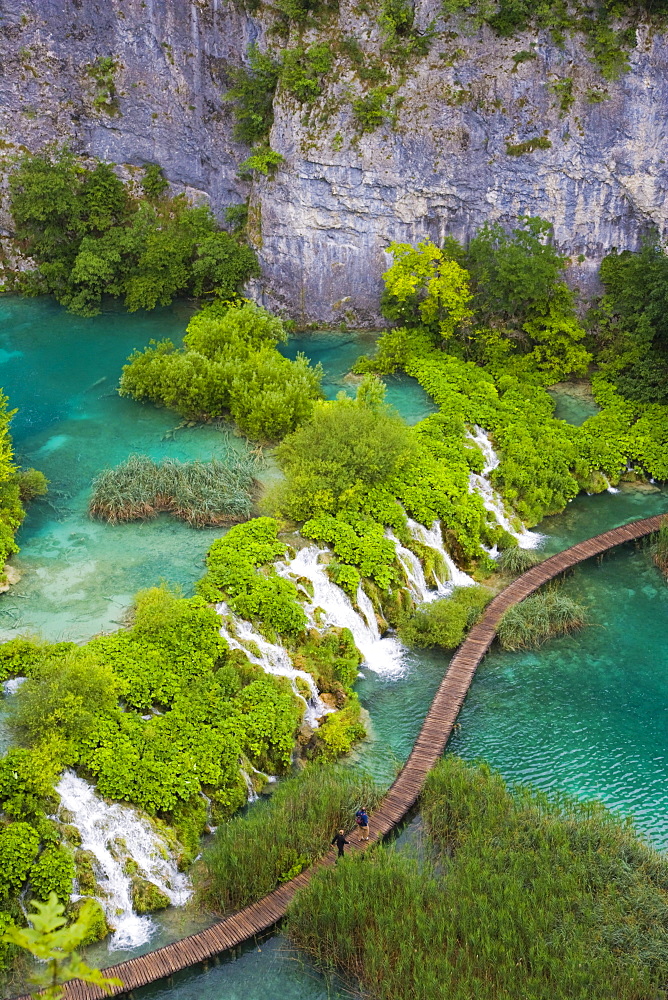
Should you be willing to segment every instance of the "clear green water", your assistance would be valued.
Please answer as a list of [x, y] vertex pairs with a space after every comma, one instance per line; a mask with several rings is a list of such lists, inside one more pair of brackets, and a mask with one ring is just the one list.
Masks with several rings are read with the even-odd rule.
[[588, 384], [577, 382], [562, 382], [549, 391], [555, 401], [554, 416], [577, 426], [582, 425], [587, 418], [599, 412], [600, 408], [595, 401]]
[[[179, 420], [166, 412], [119, 399], [113, 391], [121, 365], [132, 348], [142, 346], [152, 337], [181, 335], [188, 313], [182, 306], [145, 317], [111, 313], [93, 320], [74, 320], [49, 301], [0, 299], [0, 381], [19, 412], [13, 430], [20, 461], [41, 468], [54, 483], [50, 500], [34, 506], [21, 532], [23, 582], [0, 600], [0, 634], [8, 636], [28, 627], [48, 636], [82, 638], [117, 623], [134, 591], [164, 578], [188, 588], [200, 574], [203, 554], [216, 532], [197, 532], [167, 518], [148, 524], [113, 527], [90, 522], [85, 514], [90, 480], [101, 467], [119, 462], [133, 451], [187, 458], [208, 457], [221, 447], [221, 433], [213, 428], [186, 429], [170, 436]], [[479, 670], [461, 715], [462, 728], [450, 748], [470, 759], [484, 755], [511, 780], [525, 780], [601, 799], [623, 812], [633, 812], [641, 828], [661, 846], [668, 847], [668, 795], [664, 790], [668, 737], [668, 588], [643, 554], [630, 548], [579, 568], [566, 585], [586, 598], [597, 626], [531, 654], [491, 653]], [[343, 1000], [350, 995], [341, 983], [328, 982], [291, 952], [280, 934], [232, 960], [141, 991], [141, 996], [215, 1000]], [[370, 712], [373, 734], [356, 759], [386, 781], [407, 756], [449, 658], [439, 653], [412, 655], [406, 677], [391, 681], [369, 673], [357, 686], [364, 706]], [[668, 510], [668, 492], [624, 487], [620, 493], [577, 498], [562, 514], [542, 524], [546, 551], [557, 551], [583, 538], [633, 519]], [[355, 386], [343, 376], [354, 359], [373, 339], [329, 332], [292, 339], [285, 353], [301, 350], [325, 365], [327, 396]], [[387, 397], [412, 422], [432, 411], [430, 402], [412, 379], [392, 380]], [[154, 946], [194, 929], [187, 914], [169, 911]], [[577, 423], [582, 410], [569, 415]]]

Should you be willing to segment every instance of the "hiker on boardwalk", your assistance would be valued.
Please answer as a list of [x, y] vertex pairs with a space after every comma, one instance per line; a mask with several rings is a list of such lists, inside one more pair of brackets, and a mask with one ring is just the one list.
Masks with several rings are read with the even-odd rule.
[[369, 819], [365, 807], [361, 807], [357, 812], [355, 816], [356, 822], [360, 829], [360, 839], [363, 841], [369, 841]]
[[334, 845], [335, 844], [338, 850], [338, 856], [339, 858], [344, 856], [344, 845], [350, 844], [345, 837], [344, 830], [340, 830], [333, 838], [331, 843]]

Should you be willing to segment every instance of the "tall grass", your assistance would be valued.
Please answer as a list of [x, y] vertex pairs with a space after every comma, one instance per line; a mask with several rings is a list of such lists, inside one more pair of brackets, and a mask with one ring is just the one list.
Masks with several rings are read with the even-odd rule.
[[116, 468], [102, 471], [93, 482], [93, 493], [89, 507], [90, 514], [113, 523], [152, 518], [161, 512], [168, 512], [196, 527], [233, 523], [248, 519], [252, 511], [252, 500], [256, 485], [256, 459], [248, 455], [232, 455], [225, 461], [183, 463], [170, 458], [157, 463], [147, 456], [134, 455]]
[[530, 549], [524, 549], [517, 546], [513, 546], [502, 551], [498, 558], [498, 564], [501, 570], [506, 574], [515, 576], [520, 575], [539, 563], [542, 557], [535, 551]]
[[551, 638], [577, 630], [589, 624], [586, 608], [580, 603], [564, 594], [558, 589], [552, 589], [532, 596], [505, 612], [500, 622], [497, 633], [501, 646], [505, 649], [512, 650], [536, 648]]
[[512, 795], [488, 768], [446, 757], [430, 776], [422, 801], [428, 833], [440, 853], [438, 869], [409, 859], [391, 849], [377, 848], [365, 857], [356, 855], [317, 875], [294, 898], [288, 917], [291, 939], [324, 966], [337, 967], [358, 979], [365, 996], [391, 1000], [659, 1000], [668, 980], [668, 860], [641, 843], [629, 826], [595, 803], [583, 804], [524, 791]]
[[217, 829], [213, 844], [205, 853], [199, 870], [195, 875], [199, 897], [207, 905], [221, 913], [240, 908], [260, 898], [283, 882], [295, 876], [312, 861], [327, 852], [334, 834], [341, 828], [351, 830], [356, 810], [363, 806], [371, 809], [380, 801], [381, 791], [370, 778], [351, 769], [332, 765], [310, 765], [302, 774], [281, 783], [267, 801], [256, 804], [246, 815], [234, 817]]
[[656, 564], [661, 571], [668, 576], [668, 516], [665, 516], [662, 520], [658, 531], [653, 538], [651, 545], [653, 558]]

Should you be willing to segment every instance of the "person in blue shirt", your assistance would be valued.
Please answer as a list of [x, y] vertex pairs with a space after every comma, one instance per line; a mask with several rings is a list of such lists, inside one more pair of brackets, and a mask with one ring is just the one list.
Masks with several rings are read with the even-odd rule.
[[355, 818], [360, 830], [360, 839], [363, 841], [369, 841], [369, 819], [365, 807], [361, 807], [357, 812]]

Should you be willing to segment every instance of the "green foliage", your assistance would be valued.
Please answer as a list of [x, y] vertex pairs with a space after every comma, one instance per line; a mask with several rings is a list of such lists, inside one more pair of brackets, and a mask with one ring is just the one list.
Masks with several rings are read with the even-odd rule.
[[239, 176], [244, 179], [250, 179], [255, 171], [265, 176], [273, 176], [277, 167], [284, 162], [284, 157], [279, 153], [275, 151], [268, 145], [253, 147], [252, 154], [239, 164], [238, 171]]
[[288, 92], [292, 94], [302, 102], [311, 103], [322, 93], [322, 79], [331, 69], [333, 62], [333, 56], [330, 46], [326, 43], [313, 44], [307, 48], [300, 46], [294, 49], [288, 49], [283, 52], [280, 77], [282, 84]]
[[111, 56], [106, 57], [98, 56], [96, 60], [87, 67], [86, 73], [95, 83], [95, 92], [93, 103], [96, 110], [101, 111], [113, 116], [119, 114], [115, 77], [119, 67], [118, 62]]
[[158, 463], [145, 456], [132, 456], [114, 469], [103, 470], [93, 482], [89, 511], [92, 516], [100, 517], [112, 523], [154, 517], [164, 510], [196, 527], [232, 523], [250, 517], [252, 506], [252, 494], [256, 486], [255, 473], [257, 464], [250, 455], [230, 452], [226, 461], [195, 462], [185, 463], [168, 459]]
[[411, 613], [403, 617], [399, 623], [398, 634], [404, 644], [419, 648], [429, 648], [437, 646], [447, 649], [453, 649], [460, 645], [468, 629], [476, 622], [482, 610], [491, 598], [492, 594], [482, 586], [455, 588], [449, 597], [420, 605]]
[[288, 915], [291, 940], [325, 967], [336, 967], [381, 1000], [401, 1000], [408, 996], [427, 1000], [516, 1000], [520, 997], [547, 1000], [581, 997], [590, 1000], [641, 1000], [660, 996], [667, 973], [667, 866], [664, 857], [638, 838], [628, 823], [607, 812], [601, 804], [550, 798], [522, 789], [510, 793], [486, 765], [469, 765], [448, 755], [429, 775], [422, 806], [436, 865], [387, 848], [346, 858], [335, 867], [319, 871], [294, 898]]
[[233, 134], [235, 139], [248, 145], [253, 145], [267, 138], [273, 122], [273, 99], [279, 76], [279, 65], [270, 54], [263, 54], [254, 44], [248, 48], [248, 66], [232, 71], [233, 86], [227, 92], [225, 99], [233, 103], [235, 119]]
[[521, 156], [532, 152], [538, 149], [543, 150], [552, 148], [552, 142], [544, 135], [540, 135], [518, 143], [510, 143], [506, 141], [506, 154], [510, 156]]
[[75, 951], [89, 939], [91, 927], [97, 918], [95, 901], [88, 901], [80, 908], [76, 920], [66, 926], [63, 905], [53, 892], [45, 903], [33, 901], [33, 911], [29, 918], [32, 926], [26, 928], [10, 927], [5, 930], [3, 940], [14, 944], [27, 951], [47, 967], [40, 965], [31, 977], [31, 982], [40, 989], [39, 995], [51, 1000], [63, 1000], [65, 993], [61, 985], [74, 979], [93, 984], [107, 993], [112, 992], [112, 987], [122, 987], [123, 983], [118, 979], [105, 977], [102, 973], [82, 962]]
[[48, 899], [53, 892], [61, 902], [67, 902], [71, 894], [75, 872], [74, 859], [71, 852], [62, 846], [52, 846], [45, 849], [30, 869], [30, 883], [36, 897], [44, 901]]
[[381, 589], [386, 590], [400, 578], [396, 565], [396, 556], [393, 542], [385, 537], [383, 525], [367, 515], [350, 511], [342, 511], [335, 516], [323, 514], [306, 521], [301, 530], [304, 537], [323, 542], [331, 548], [339, 562], [357, 566], [362, 576], [372, 579]]
[[315, 758], [328, 762], [333, 762], [343, 755], [351, 751], [355, 743], [366, 736], [366, 730], [360, 716], [360, 707], [358, 699], [356, 695], [349, 700], [347, 705], [335, 713], [326, 715], [313, 735], [312, 739], [314, 746], [306, 755], [310, 758]]
[[282, 442], [276, 453], [279, 464], [286, 476], [286, 484], [280, 488], [277, 504], [283, 513], [297, 520], [303, 520], [313, 514], [333, 512], [351, 491], [380, 487], [415, 456], [416, 450], [410, 431], [396, 412], [384, 403], [384, 385], [371, 376], [366, 376], [353, 400], [341, 392], [335, 401], [317, 404], [310, 419]]
[[14, 822], [4, 827], [0, 833], [0, 898], [7, 900], [9, 896], [17, 893], [26, 880], [39, 850], [40, 838], [36, 830], [26, 822]]
[[275, 345], [286, 338], [283, 323], [265, 310], [249, 302], [231, 303], [214, 302], [195, 315], [188, 326], [183, 349], [176, 350], [170, 341], [154, 342], [142, 352], [135, 351], [124, 368], [119, 389], [120, 394], [165, 405], [190, 418], [208, 419], [229, 413], [245, 434], [259, 439], [274, 440], [291, 431], [310, 415], [314, 401], [320, 394], [321, 366], [311, 367], [303, 354], [291, 362], [276, 351]]
[[206, 559], [207, 573], [198, 586], [207, 599], [218, 600], [224, 596], [232, 611], [244, 618], [258, 619], [265, 627], [280, 633], [296, 633], [304, 630], [307, 618], [297, 598], [297, 588], [291, 581], [279, 576], [271, 563], [285, 554], [287, 545], [278, 540], [278, 522], [271, 518], [262, 517], [234, 527], [222, 538], [216, 540], [208, 551]]
[[7, 410], [8, 399], [0, 390], [0, 572], [8, 557], [19, 550], [14, 537], [25, 515], [20, 496], [21, 480], [13, 461], [13, 447], [9, 429], [11, 421], [16, 412]]
[[334, 694], [337, 698], [337, 702], [343, 703], [346, 695], [351, 695], [358, 674], [362, 656], [357, 649], [351, 632], [345, 628], [331, 627], [322, 632], [311, 628], [305, 642], [301, 644], [293, 655], [295, 667], [311, 673], [320, 692]]
[[651, 544], [653, 558], [656, 564], [663, 573], [668, 576], [668, 518], [663, 517], [659, 530], [656, 535]]
[[18, 474], [18, 480], [19, 498], [22, 504], [29, 502], [37, 497], [47, 495], [49, 482], [41, 471], [31, 468], [22, 470]]
[[14, 275], [17, 289], [26, 293], [50, 293], [71, 311], [87, 317], [99, 313], [104, 295], [122, 297], [129, 311], [169, 304], [177, 294], [203, 295], [214, 291], [223, 296], [233, 295], [247, 279], [259, 271], [253, 250], [218, 229], [213, 213], [206, 206], [191, 207], [183, 197], [157, 199], [160, 180], [155, 173], [144, 177], [152, 192], [148, 201], [131, 202], [125, 187], [108, 164], [98, 163], [92, 170], [80, 166], [69, 151], [49, 149], [40, 154], [23, 156], [10, 178], [11, 207], [17, 235], [26, 253], [37, 262], [37, 270]]
[[372, 88], [362, 96], [353, 100], [352, 107], [354, 122], [357, 129], [362, 133], [371, 133], [391, 121], [393, 112], [389, 100], [391, 94], [395, 92], [396, 88], [383, 85]]
[[551, 88], [557, 97], [562, 115], [567, 113], [575, 102], [575, 96], [573, 93], [573, 81], [572, 77], [565, 77], [552, 83]]
[[558, 587], [544, 592], [530, 596], [504, 613], [498, 628], [498, 637], [502, 648], [511, 650], [537, 648], [549, 639], [558, 636], [568, 634], [589, 624], [587, 610], [580, 602], [563, 594]]
[[11, 722], [33, 743], [57, 733], [69, 741], [79, 741], [86, 738], [96, 727], [100, 716], [107, 717], [115, 710], [118, 694], [118, 686], [111, 669], [97, 662], [95, 655], [85, 649], [78, 649], [61, 656], [46, 659], [36, 666], [31, 677], [22, 684], [11, 706]]
[[200, 895], [207, 904], [220, 912], [238, 909], [260, 898], [278, 885], [298, 863], [302, 867], [327, 851], [334, 831], [342, 827], [349, 829], [357, 809], [364, 805], [371, 809], [379, 800], [379, 790], [368, 777], [346, 768], [310, 764], [300, 775], [283, 781], [267, 801], [259, 803], [244, 816], [236, 817], [216, 831], [214, 842], [204, 855], [203, 870], [198, 877]]
[[154, 200], [161, 198], [169, 188], [169, 183], [164, 176], [162, 169], [159, 164], [153, 163], [149, 163], [144, 166], [141, 184], [142, 189], [147, 198]]

